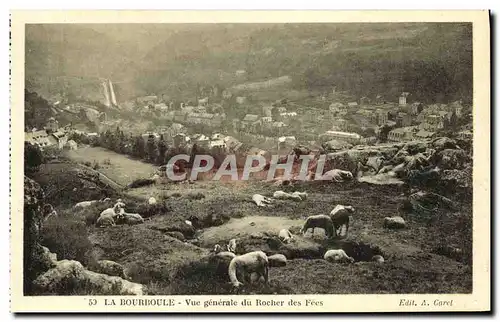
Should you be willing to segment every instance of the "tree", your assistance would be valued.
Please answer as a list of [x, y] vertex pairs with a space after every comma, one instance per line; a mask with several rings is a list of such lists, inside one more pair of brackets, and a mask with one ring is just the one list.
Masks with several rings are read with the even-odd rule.
[[38, 171], [40, 166], [44, 162], [44, 158], [42, 152], [39, 147], [28, 142], [25, 142], [24, 149], [24, 168], [26, 174], [32, 174]]
[[164, 138], [163, 134], [161, 134], [160, 138], [157, 144], [157, 149], [158, 153], [156, 161], [156, 164], [161, 165], [164, 163], [165, 163], [165, 155], [167, 151], [168, 147]]
[[143, 138], [140, 136], [136, 136], [134, 140], [133, 151], [133, 155], [138, 158], [143, 158], [145, 154], [145, 146]]
[[146, 154], [147, 160], [152, 163], [156, 162], [158, 153], [156, 145], [155, 138], [152, 134], [148, 138], [146, 145]]

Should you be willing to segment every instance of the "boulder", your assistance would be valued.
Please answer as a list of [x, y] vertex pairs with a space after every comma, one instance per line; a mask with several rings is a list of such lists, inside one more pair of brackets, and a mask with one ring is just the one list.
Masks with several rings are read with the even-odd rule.
[[403, 181], [397, 178], [395, 173], [390, 171], [390, 172], [380, 174], [363, 176], [358, 178], [358, 182], [363, 182], [378, 185], [403, 185], [404, 183]]
[[460, 149], [445, 149], [435, 154], [435, 161], [436, 165], [443, 169], [460, 169], [464, 167], [466, 163], [470, 161], [465, 151]]
[[125, 273], [125, 268], [120, 264], [113, 261], [107, 260], [99, 260], [98, 262], [97, 260], [95, 271], [99, 273], [108, 275], [112, 276], [116, 276], [120, 277], [124, 279], [128, 279], [127, 275]]
[[446, 137], [438, 137], [440, 138], [436, 138], [431, 142], [431, 146], [438, 152], [446, 149], [457, 149], [458, 147], [457, 142], [454, 140], [450, 138]]
[[380, 263], [383, 263], [385, 261], [384, 257], [383, 257], [380, 255], [376, 255], [372, 257], [372, 261]]
[[404, 145], [403, 150], [407, 151], [410, 155], [414, 155], [415, 154], [424, 152], [428, 147], [430, 145], [426, 142], [418, 141], [411, 141], [409, 142], [408, 142]]
[[366, 166], [368, 166], [375, 170], [377, 173], [385, 161], [383, 157], [375, 156], [372, 157], [369, 157], [366, 163]]
[[285, 255], [281, 254], [276, 254], [268, 257], [270, 267], [279, 267], [286, 266], [287, 259]]
[[40, 231], [43, 221], [43, 207], [45, 203], [45, 195], [39, 184], [25, 176], [24, 179], [24, 199], [23, 218], [24, 224], [23, 235], [23, 287], [25, 296], [33, 294], [33, 282], [37, 276], [54, 266], [54, 258], [50, 253], [47, 248], [43, 248], [39, 243], [40, 237]]
[[186, 239], [184, 235], [181, 232], [177, 231], [169, 231], [165, 233], [167, 235], [177, 239], [181, 241], [185, 241]]
[[383, 166], [378, 172], [378, 174], [381, 174], [386, 173], [394, 169], [394, 166], [392, 165], [385, 165], [387, 166]]
[[35, 288], [39, 294], [76, 295], [98, 294], [101, 295], [143, 295], [143, 285], [130, 282], [119, 277], [106, 275], [86, 270], [78, 261], [68, 260], [63, 260], [58, 262], [54, 267], [37, 277], [33, 283]]
[[338, 140], [332, 140], [322, 144], [322, 147], [326, 153], [330, 153], [349, 149], [353, 147], [353, 145], [347, 142]]
[[406, 226], [405, 220], [402, 217], [398, 216], [394, 216], [392, 217], [385, 217], [384, 220], [384, 228], [394, 229], [398, 229], [405, 228]]

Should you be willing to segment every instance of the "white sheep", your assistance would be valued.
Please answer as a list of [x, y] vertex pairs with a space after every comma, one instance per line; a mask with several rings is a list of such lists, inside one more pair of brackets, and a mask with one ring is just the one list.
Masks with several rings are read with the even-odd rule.
[[122, 215], [123, 221], [125, 224], [132, 225], [137, 224], [144, 223], [144, 219], [140, 214], [134, 213], [126, 213], [124, 212], [120, 215]]
[[350, 215], [354, 213], [355, 209], [351, 206], [337, 205], [336, 206], [330, 213], [330, 218], [331, 218], [335, 228], [336, 234], [340, 235], [342, 231], [342, 228], [345, 227], [346, 228], [345, 233], [345, 235], [347, 235], [349, 227]]
[[150, 205], [154, 205], [157, 204], [157, 200], [153, 197], [150, 197], [148, 201], [149, 206]]
[[244, 284], [237, 279], [237, 273], [239, 273], [243, 280], [247, 282], [251, 282], [251, 274], [256, 273], [264, 278], [266, 285], [269, 280], [268, 270], [269, 272], [269, 262], [267, 256], [264, 252], [260, 251], [254, 251], [246, 254], [234, 257], [229, 264], [228, 273], [230, 280], [231, 284], [236, 288]]
[[338, 169], [334, 169], [326, 172], [325, 172], [321, 178], [323, 180], [327, 180], [331, 181], [332, 180], [336, 182], [343, 182], [347, 180], [353, 180], [354, 177], [350, 171], [342, 170]]
[[113, 208], [108, 208], [102, 211], [98, 219], [97, 220], [97, 226], [99, 227], [110, 226], [116, 226], [115, 219], [119, 219], [123, 218], [124, 211], [123, 206], [124, 208], [125, 204], [121, 202], [117, 202], [114, 206]]
[[275, 191], [273, 195], [273, 198], [282, 200], [286, 200], [291, 199], [289, 200], [301, 201], [302, 199], [300, 196], [291, 194], [283, 191]]
[[253, 203], [254, 201], [256, 205], [260, 207], [266, 207], [270, 204], [272, 203], [272, 199], [259, 194], [254, 194], [252, 197]]
[[397, 229], [401, 228], [405, 228], [406, 224], [403, 218], [399, 216], [395, 216], [391, 217], [385, 217], [384, 220], [384, 228]]
[[304, 236], [308, 229], [312, 228], [312, 232], [314, 235], [314, 229], [317, 228], [323, 228], [325, 231], [325, 233], [329, 238], [335, 236], [335, 231], [334, 227], [333, 222], [330, 217], [326, 215], [320, 214], [321, 215], [310, 216], [307, 218], [303, 226], [300, 231]]
[[333, 250], [329, 250], [324, 254], [324, 258], [326, 261], [335, 262], [348, 262], [353, 263], [354, 259], [353, 258], [348, 256], [343, 249], [337, 249]]
[[221, 258], [232, 259], [237, 256], [233, 253], [235, 252], [226, 251], [222, 251], [222, 247], [218, 244], [217, 243], [214, 247], [213, 251], [217, 257]]
[[291, 242], [294, 238], [293, 234], [287, 229], [281, 229], [279, 232], [278, 236], [281, 241], [286, 244]]
[[100, 201], [96, 200], [92, 200], [90, 201], [83, 201], [78, 203], [74, 205], [73, 209], [77, 210], [78, 209], [82, 209], [87, 208], [93, 205], [98, 203]]
[[227, 250], [230, 252], [235, 253], [236, 247], [237, 246], [236, 239], [231, 239], [228, 244], [227, 246]]
[[279, 267], [286, 266], [287, 260], [286, 256], [282, 254], [276, 254], [268, 257], [269, 265], [271, 267]]
[[292, 193], [293, 196], [297, 196], [301, 198], [301, 200], [306, 200], [308, 196], [307, 192], [302, 192], [296, 191]]

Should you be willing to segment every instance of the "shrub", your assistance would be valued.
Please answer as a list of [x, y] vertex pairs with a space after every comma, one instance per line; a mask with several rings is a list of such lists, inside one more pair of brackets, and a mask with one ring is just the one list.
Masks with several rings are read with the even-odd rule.
[[85, 266], [90, 262], [88, 255], [92, 247], [88, 237], [87, 229], [84, 223], [68, 216], [62, 215], [56, 218], [50, 218], [43, 224], [41, 232], [41, 244], [49, 248], [50, 251], [56, 253], [59, 260], [65, 259], [72, 260], [77, 260]]

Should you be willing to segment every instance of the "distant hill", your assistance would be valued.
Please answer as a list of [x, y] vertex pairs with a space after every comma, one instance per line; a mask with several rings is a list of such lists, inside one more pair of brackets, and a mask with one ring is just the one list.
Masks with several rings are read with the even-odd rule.
[[[383, 95], [393, 101], [401, 91], [411, 92], [410, 99], [426, 102], [445, 102], [461, 98], [470, 103], [472, 95], [472, 26], [464, 23], [379, 23], [373, 24], [167, 24], [108, 26], [66, 25], [62, 28], [54, 25], [32, 26], [27, 27], [27, 76], [35, 84], [50, 84], [49, 92], [61, 87], [61, 83], [67, 84], [68, 90], [77, 86], [66, 80], [61, 80], [61, 75], [82, 75], [86, 81], [75, 81], [82, 84], [95, 77], [108, 77], [115, 81], [119, 99], [147, 93], [167, 94], [180, 99], [191, 98], [197, 94], [198, 85], [217, 84], [224, 89], [241, 83], [256, 82], [288, 75], [293, 79], [291, 89], [325, 91], [334, 86], [357, 97]], [[80, 92], [98, 93], [89, 85], [80, 85]], [[245, 70], [241, 75], [236, 70]]]

